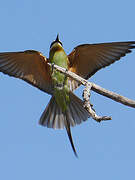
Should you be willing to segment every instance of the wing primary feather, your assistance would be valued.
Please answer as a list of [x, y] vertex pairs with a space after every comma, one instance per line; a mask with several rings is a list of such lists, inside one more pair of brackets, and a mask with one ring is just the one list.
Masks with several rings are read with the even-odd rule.
[[51, 77], [49, 71], [49, 67], [47, 64], [47, 58], [40, 53], [40, 52], [33, 50], [25, 50], [27, 51], [15, 52], [8, 52], [0, 53], [0, 71], [11, 76], [21, 79], [45, 92], [49, 94], [52, 94], [52, 84]]

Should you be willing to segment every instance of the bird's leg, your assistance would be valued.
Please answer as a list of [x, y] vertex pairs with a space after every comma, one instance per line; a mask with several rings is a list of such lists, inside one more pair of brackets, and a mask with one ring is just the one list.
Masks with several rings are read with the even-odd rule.
[[51, 63], [51, 72], [53, 75], [54, 69], [54, 63]]
[[[67, 77], [67, 76], [65, 75], [64, 77], [63, 86], [63, 88], [66, 83]], [[66, 69], [65, 72], [68, 72], [68, 69]]]

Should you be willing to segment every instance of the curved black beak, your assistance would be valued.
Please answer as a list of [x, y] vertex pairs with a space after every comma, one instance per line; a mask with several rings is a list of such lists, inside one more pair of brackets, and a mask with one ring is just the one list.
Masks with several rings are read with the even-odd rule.
[[59, 38], [59, 34], [58, 33], [55, 41], [56, 42], [57, 42], [61, 44], [63, 47], [63, 45]]
[[51, 43], [50, 48], [51, 48], [54, 43], [60, 43], [61, 45], [62, 46], [63, 46], [61, 41], [59, 39], [59, 34], [57, 34], [56, 40]]
[[59, 34], [58, 33], [55, 41], [56, 42], [60, 42], [59, 38]]

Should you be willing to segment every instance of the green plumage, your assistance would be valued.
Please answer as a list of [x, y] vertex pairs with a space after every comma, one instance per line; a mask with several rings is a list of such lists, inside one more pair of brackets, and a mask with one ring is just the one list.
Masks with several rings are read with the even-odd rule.
[[[78, 98], [78, 97], [74, 95], [69, 86], [69, 79], [64, 74], [59, 72], [52, 67], [54, 66], [50, 67], [51, 81], [51, 88], [53, 85], [53, 92], [52, 97], [50, 101], [42, 115], [40, 119], [40, 124], [46, 126], [50, 128], [59, 129], [63, 129], [65, 126], [71, 145], [73, 150], [76, 157], [77, 157], [77, 155], [74, 144], [72, 138], [70, 127], [71, 126], [75, 126], [75, 125], [87, 120], [89, 116], [89, 113], [84, 109], [83, 105], [83, 101]], [[66, 69], [69, 69], [69, 60], [63, 48], [61, 41], [60, 42], [59, 37], [58, 34], [56, 40], [51, 43], [48, 61], [53, 64], [55, 64], [62, 67]]]
[[[70, 101], [69, 96], [69, 88], [67, 82], [67, 77], [63, 74], [59, 72], [54, 69], [52, 70], [51, 68], [52, 74], [52, 78], [54, 89], [54, 96], [58, 105], [61, 107], [63, 113], [64, 112], [65, 112]], [[50, 62], [67, 69], [68, 67], [68, 58], [62, 47], [57, 43], [57, 44], [53, 46], [53, 47], [50, 51], [50, 53], [49, 58]]]

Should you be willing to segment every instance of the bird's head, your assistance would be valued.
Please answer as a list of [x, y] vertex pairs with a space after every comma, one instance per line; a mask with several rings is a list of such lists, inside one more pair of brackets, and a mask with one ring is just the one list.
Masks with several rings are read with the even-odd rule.
[[53, 41], [50, 46], [50, 50], [56, 50], [54, 51], [62, 49], [63, 47], [62, 43], [59, 39], [59, 34], [57, 34], [56, 40]]

